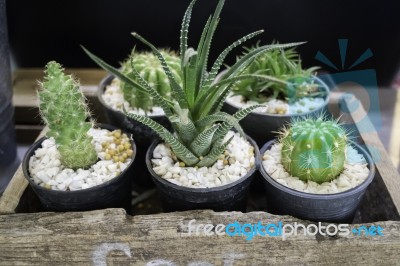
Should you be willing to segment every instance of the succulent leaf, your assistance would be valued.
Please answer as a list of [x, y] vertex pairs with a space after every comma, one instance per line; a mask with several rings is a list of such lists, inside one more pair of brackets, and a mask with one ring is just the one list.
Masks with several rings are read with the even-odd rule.
[[230, 142], [232, 141], [233, 137], [233, 135], [230, 139], [223, 144], [222, 145], [218, 145], [218, 142], [215, 144], [214, 145], [210, 152], [203, 158], [199, 161], [197, 165], [200, 167], [207, 166], [214, 163], [218, 158], [226, 149]]
[[197, 121], [195, 125], [199, 128], [204, 128], [208, 126], [210, 126], [216, 123], [217, 122], [225, 122], [230, 125], [234, 127], [240, 134], [243, 138], [245, 136], [243, 130], [240, 125], [237, 119], [229, 114], [224, 112], [218, 112], [203, 118]]
[[127, 116], [140, 122], [154, 130], [162, 139], [170, 145], [176, 156], [188, 165], [196, 164], [200, 160], [189, 150], [171, 133], [161, 125], [153, 120], [147, 117], [139, 115], [132, 113], [127, 114]]
[[212, 67], [208, 77], [204, 83], [202, 87], [202, 92], [204, 87], [205, 90], [209, 87], [216, 77], [226, 57], [232, 50], [240, 45], [244, 42], [264, 32], [263, 30], [259, 30], [259, 31], [254, 32], [247, 35], [241, 38], [233, 43], [225, 49], [224, 50], [218, 57], [214, 63]]
[[183, 55], [184, 57], [188, 48], [187, 39], [188, 41], [188, 34], [191, 17], [193, 7], [196, 1], [197, 0], [193, 0], [189, 5], [182, 20], [180, 36], [180, 46], [181, 64], [181, 68], [184, 69], [185, 64]]
[[197, 135], [197, 136], [190, 145], [191, 150], [195, 152], [197, 156], [204, 156], [209, 150], [211, 146], [213, 136], [218, 127], [219, 126], [215, 125], [214, 126], [204, 130], [204, 131]]
[[[124, 94], [124, 98], [130, 105], [132, 107], [140, 108], [146, 112], [151, 110], [156, 104], [160, 104], [160, 98], [170, 99], [171, 91], [167, 76], [164, 71], [157, 57], [152, 52], [137, 52], [134, 48], [129, 58], [122, 63], [122, 72], [145, 88], [147, 92], [143, 92], [130, 84], [125, 82], [121, 82], [120, 86]], [[171, 51], [165, 50], [161, 50], [160, 52], [163, 56], [173, 75], [179, 84], [182, 83], [180, 62], [180, 58]], [[148, 87], [152, 88], [162, 96], [155, 99], [154, 93], [151, 95], [152, 90]]]
[[[314, 84], [313, 80], [313, 76], [318, 67], [312, 67], [307, 69], [303, 69], [299, 55], [293, 48], [269, 50], [264, 52], [252, 61], [243, 72], [244, 75], [251, 74], [272, 76], [284, 82], [279, 82], [272, 80], [268, 81], [259, 79], [240, 81], [233, 86], [232, 90], [235, 95], [241, 95], [247, 100], [255, 101], [260, 103], [265, 102], [267, 98], [279, 98], [292, 102], [302, 97], [322, 95], [318, 89], [318, 85]], [[259, 48], [257, 46], [250, 48], [246, 48], [246, 52], [243, 57]]]
[[163, 69], [169, 80], [170, 85], [174, 96], [178, 102], [179, 102], [182, 107], [187, 107], [187, 100], [185, 96], [185, 93], [182, 88], [177, 82], [164, 57], [161, 53], [161, 52], [157, 50], [157, 48], [137, 33], [133, 32], [132, 35], [144, 44], [148, 46], [158, 58], [161, 64]]

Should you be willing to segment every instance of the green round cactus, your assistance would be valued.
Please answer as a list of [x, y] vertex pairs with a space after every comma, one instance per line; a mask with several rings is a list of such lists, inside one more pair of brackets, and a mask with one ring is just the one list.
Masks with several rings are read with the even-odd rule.
[[[151, 52], [144, 52], [140, 53], [133, 51], [130, 57], [122, 65], [124, 75], [125, 74], [133, 80], [137, 80], [132, 70], [132, 64], [140, 75], [149, 85], [157, 90], [162, 97], [170, 98], [171, 92], [169, 81], [157, 57]], [[131, 107], [141, 108], [145, 111], [149, 111], [155, 104], [151, 96], [147, 93], [145, 93], [130, 85], [125, 83], [121, 83], [121, 88], [123, 92], [125, 100], [129, 103]], [[164, 56], [165, 60], [177, 82], [181, 85], [181, 59], [174, 53], [163, 49], [160, 53]]]
[[316, 119], [308, 118], [296, 121], [291, 124], [291, 127], [284, 130], [280, 139], [280, 143], [282, 144], [281, 161], [286, 170], [292, 175], [306, 181], [310, 180], [319, 183], [327, 182], [336, 178], [343, 171], [346, 154], [347, 136], [346, 132], [336, 121], [326, 120], [322, 117]]
[[97, 161], [97, 154], [92, 142], [92, 138], [87, 134], [88, 130], [92, 127], [92, 123], [86, 121], [90, 114], [86, 104], [83, 94], [79, 88], [79, 83], [70, 76], [63, 73], [64, 69], [57, 63], [53, 61], [46, 64], [44, 82], [40, 84], [42, 89], [38, 92], [40, 103], [41, 116], [47, 125], [49, 129], [47, 136], [54, 137], [59, 152], [60, 152], [62, 164], [69, 168], [76, 169], [89, 167]]

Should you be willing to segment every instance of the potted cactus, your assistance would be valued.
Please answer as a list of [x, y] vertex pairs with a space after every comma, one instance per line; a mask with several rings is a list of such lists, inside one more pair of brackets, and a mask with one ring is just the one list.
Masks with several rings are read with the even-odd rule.
[[[127, 121], [129, 118], [123, 114], [123, 112], [140, 114], [148, 116], [167, 127], [170, 126], [168, 121], [165, 117], [163, 109], [155, 102], [152, 96], [121, 80], [113, 75], [109, 75], [100, 82], [98, 93], [98, 98], [106, 110], [106, 113], [111, 123], [120, 127], [126, 130], [133, 131], [138, 142], [147, 142], [149, 145], [154, 139], [150, 136], [155, 136], [154, 132], [142, 124], [134, 120]], [[171, 94], [171, 90], [168, 82], [168, 78], [164, 72], [156, 56], [150, 52], [139, 52], [133, 49], [131, 54], [125, 61], [121, 63], [121, 72], [138, 83], [138, 80], [133, 73], [132, 66], [139, 72], [141, 77], [163, 97], [170, 98]], [[164, 49], [159, 51], [163, 56], [173, 75], [178, 84], [181, 84], [181, 79], [180, 58], [172, 51]]]
[[46, 209], [62, 211], [71, 210], [88, 210], [100, 208], [119, 206], [125, 199], [129, 199], [130, 172], [135, 156], [136, 149], [134, 141], [125, 133], [111, 126], [105, 125], [96, 126], [89, 118], [90, 114], [83, 95], [79, 88], [79, 83], [71, 75], [65, 75], [61, 65], [53, 61], [46, 65], [44, 81], [40, 85], [41, 89], [38, 93], [40, 104], [41, 115], [48, 129], [46, 135], [31, 146], [23, 160], [23, 171], [28, 181]]
[[[275, 132], [285, 124], [290, 122], [291, 118], [307, 115], [317, 116], [327, 110], [329, 89], [322, 81], [315, 76], [318, 67], [312, 67], [305, 70], [302, 66], [299, 54], [295, 51], [295, 47], [286, 49], [270, 50], [257, 57], [244, 71], [245, 74], [268, 75], [277, 79], [275, 80], [248, 79], [234, 83], [231, 94], [227, 97], [224, 108], [229, 113], [234, 113], [240, 108], [255, 104], [266, 104], [266, 106], [253, 110], [251, 114], [240, 122], [245, 131], [261, 145], [275, 136]], [[251, 48], [247, 48], [243, 56], [257, 49], [258, 45]]]
[[365, 191], [374, 178], [375, 168], [370, 156], [361, 146], [350, 140], [344, 128], [336, 121], [319, 116], [318, 118], [306, 118], [298, 119], [282, 130], [278, 139], [266, 143], [261, 150], [262, 161], [260, 169], [265, 181], [266, 193], [269, 205], [273, 212], [292, 215], [300, 218], [318, 221], [341, 222], [351, 222], [357, 207], [360, 202]]
[[[152, 96], [121, 80], [113, 75], [109, 75], [100, 82], [97, 96], [106, 113], [108, 119], [111, 124], [131, 133], [136, 141], [138, 149], [138, 155], [135, 161], [135, 169], [137, 169], [139, 174], [135, 177], [135, 182], [140, 185], [146, 187], [152, 186], [151, 178], [145, 166], [145, 154], [148, 148], [157, 136], [153, 130], [139, 122], [126, 116], [123, 112], [145, 115], [150, 117], [167, 128], [171, 129], [170, 123], [166, 117], [162, 108], [157, 105]], [[133, 65], [140, 76], [163, 97], [169, 99], [171, 96], [171, 90], [168, 82], [168, 78], [164, 72], [156, 56], [152, 53], [147, 51], [143, 52], [139, 52], [133, 49], [129, 57], [122, 63], [120, 68], [123, 74], [138, 82], [133, 72], [132, 67]], [[173, 75], [178, 84], [181, 84], [181, 79], [180, 58], [172, 51], [163, 48], [160, 52], [163, 56]]]
[[271, 78], [263, 75], [243, 75], [242, 71], [255, 58], [266, 50], [290, 47], [297, 44], [267, 45], [261, 46], [241, 59], [233, 65], [223, 78], [218, 81], [214, 80], [225, 58], [230, 51], [245, 41], [261, 33], [262, 31], [252, 33], [239, 39], [222, 52], [212, 66], [210, 71], [206, 71], [210, 46], [224, 1], [220, 0], [214, 13], [207, 22], [196, 50], [188, 47], [188, 30], [193, 7], [196, 1], [190, 3], [183, 18], [180, 40], [180, 61], [183, 75], [182, 86], [178, 84], [165, 61], [164, 57], [155, 47], [137, 33], [133, 33], [134, 37], [149, 47], [160, 61], [169, 80], [173, 97], [169, 99], [164, 98], [146, 82], [132, 66], [133, 72], [138, 80], [137, 82], [118, 70], [109, 65], [85, 49], [89, 56], [102, 67], [129, 84], [145, 92], [149, 93], [162, 109], [173, 126], [174, 134], [170, 132], [159, 124], [147, 117], [132, 113], [126, 115], [152, 128], [163, 139], [153, 143], [147, 152], [147, 166], [163, 198], [163, 202], [168, 210], [178, 210], [202, 208], [210, 208], [216, 210], [223, 210], [244, 209], [246, 192], [257, 167], [258, 147], [250, 138], [245, 136], [238, 122], [253, 110], [262, 105], [256, 105], [244, 108], [232, 115], [220, 111], [223, 103], [231, 88], [232, 83], [242, 80], [252, 78], [267, 80]]

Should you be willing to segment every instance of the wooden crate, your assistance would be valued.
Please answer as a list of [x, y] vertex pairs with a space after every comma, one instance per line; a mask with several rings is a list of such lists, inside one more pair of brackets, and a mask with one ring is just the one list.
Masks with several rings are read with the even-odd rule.
[[[251, 241], [239, 236], [234, 237], [188, 233], [188, 222], [194, 218], [197, 224], [227, 224], [237, 221], [241, 223], [256, 223], [260, 221], [267, 223], [303, 223], [307, 226], [310, 222], [304, 221], [288, 216], [279, 216], [264, 212], [264, 196], [252, 191], [250, 197], [251, 204], [247, 213], [235, 212], [215, 212], [208, 210], [167, 213], [162, 213], [159, 208], [153, 208], [148, 215], [137, 215], [137, 213], [147, 213], [136, 210], [133, 215], [127, 215], [125, 209], [109, 209], [87, 212], [75, 212], [61, 213], [41, 212], [41, 207], [19, 168], [0, 200], [0, 265], [52, 265], [56, 264], [133, 265], [261, 265], [274, 264], [297, 265], [359, 265], [400, 265], [400, 178], [376, 132], [358, 133], [360, 144], [365, 144], [375, 159], [379, 158], [376, 163], [377, 173], [375, 178], [366, 193], [350, 229], [374, 225], [383, 227], [383, 236], [371, 236], [350, 234], [349, 236], [328, 236], [320, 234], [313, 236], [297, 235], [289, 238], [256, 236]], [[333, 93], [330, 105], [332, 111], [338, 115], [338, 104], [344, 108], [353, 104], [356, 99]], [[367, 115], [361, 106], [349, 116], [341, 116], [344, 123], [352, 123]], [[157, 203], [158, 198], [151, 199]]]

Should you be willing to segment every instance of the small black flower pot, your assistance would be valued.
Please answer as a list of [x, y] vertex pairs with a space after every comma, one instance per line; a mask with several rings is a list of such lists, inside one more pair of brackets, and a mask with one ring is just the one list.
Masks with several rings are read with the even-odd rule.
[[[29, 160], [34, 153], [40, 146], [47, 137], [43, 137], [33, 144], [28, 150], [23, 158], [22, 169], [26, 179], [28, 180], [33, 190], [40, 200], [45, 210], [52, 211], [83, 211], [108, 208], [125, 207], [130, 200], [131, 189], [131, 183], [133, 171], [133, 163], [135, 159], [137, 149], [134, 140], [131, 139], [131, 143], [134, 154], [129, 165], [127, 167], [120, 175], [108, 181], [96, 186], [89, 188], [80, 190], [68, 191], [62, 191], [47, 189], [35, 183], [29, 173]], [[98, 126], [103, 129], [113, 130], [118, 129], [112, 126], [103, 124]]]
[[[363, 155], [368, 165], [370, 172], [366, 180], [356, 187], [343, 192], [332, 194], [316, 194], [301, 192], [287, 187], [279, 183], [268, 174], [264, 168], [262, 162], [260, 158], [260, 171], [263, 177], [267, 195], [268, 211], [275, 214], [284, 215], [290, 215], [302, 219], [314, 221], [345, 223], [351, 223], [357, 208], [365, 192], [375, 176], [375, 167], [370, 155], [359, 145], [354, 142], [350, 141], [350, 143], [357, 151]], [[265, 144], [260, 151], [261, 159], [266, 150], [270, 149], [275, 142], [275, 139]]]
[[[134, 182], [143, 187], [154, 187], [151, 177], [147, 170], [145, 162], [146, 151], [154, 140], [158, 139], [157, 134], [150, 128], [135, 120], [128, 117], [121, 112], [113, 109], [105, 103], [102, 96], [104, 93], [107, 86], [111, 84], [112, 80], [116, 77], [109, 75], [100, 82], [97, 94], [98, 99], [105, 111], [109, 123], [127, 132], [131, 133], [136, 142], [138, 149], [137, 159], [135, 161], [135, 168], [138, 174], [135, 178]], [[150, 116], [150, 118], [162, 125], [169, 130], [172, 128], [170, 123], [165, 115], [159, 115], [155, 116]]]
[[[277, 133], [283, 126], [300, 117], [317, 117], [318, 115], [328, 113], [328, 109], [329, 95], [330, 91], [327, 85], [321, 80], [315, 77], [316, 84], [319, 84], [319, 89], [326, 93], [324, 104], [314, 110], [308, 112], [297, 114], [274, 114], [260, 113], [252, 112], [240, 121], [240, 124], [245, 132], [256, 141], [259, 146], [276, 137]], [[222, 110], [230, 114], [236, 113], [239, 109], [226, 101], [225, 102]], [[221, 75], [224, 73], [222, 71]]]
[[248, 137], [246, 138], [254, 148], [255, 158], [255, 163], [245, 176], [229, 184], [217, 187], [209, 188], [192, 188], [179, 186], [168, 181], [157, 175], [153, 170], [151, 161], [155, 147], [161, 142], [155, 140], [148, 150], [146, 158], [146, 164], [161, 197], [164, 211], [181, 211], [199, 209], [211, 209], [215, 211], [245, 211], [247, 203], [247, 196], [250, 184], [258, 168], [259, 160], [259, 149], [255, 141]]

